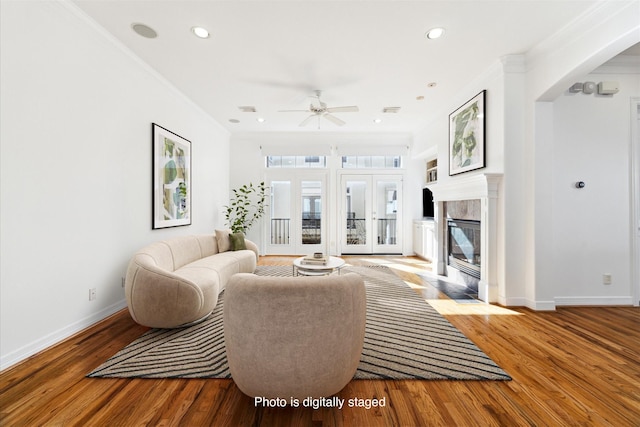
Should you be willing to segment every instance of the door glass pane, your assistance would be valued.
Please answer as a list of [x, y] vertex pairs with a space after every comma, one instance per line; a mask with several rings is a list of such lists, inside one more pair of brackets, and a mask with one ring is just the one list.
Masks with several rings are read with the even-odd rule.
[[271, 185], [270, 206], [271, 219], [270, 230], [270, 240], [272, 245], [288, 245], [290, 242], [290, 225], [292, 205], [291, 200], [291, 181], [272, 181]]
[[346, 241], [347, 245], [362, 245], [366, 244], [366, 202], [366, 181], [347, 181], [346, 186], [346, 234], [347, 236]]
[[322, 228], [321, 220], [322, 216], [322, 185], [321, 181], [301, 181], [302, 215], [302, 229], [301, 233], [302, 239], [302, 244], [321, 244]]
[[398, 202], [397, 197], [398, 193], [397, 182], [389, 181], [378, 181], [377, 184], [376, 196], [377, 204], [374, 215], [377, 219], [377, 244], [388, 245], [393, 245], [397, 243], [397, 212]]

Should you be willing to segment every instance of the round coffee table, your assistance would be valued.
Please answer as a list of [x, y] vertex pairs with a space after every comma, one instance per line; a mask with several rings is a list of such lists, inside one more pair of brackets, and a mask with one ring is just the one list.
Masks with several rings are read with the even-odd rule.
[[345, 265], [345, 261], [338, 257], [330, 256], [327, 260], [327, 264], [303, 264], [302, 261], [306, 258], [304, 257], [296, 258], [293, 262], [293, 275], [295, 276], [299, 275], [308, 276], [317, 276], [328, 275], [337, 270], [340, 274], [340, 269]]

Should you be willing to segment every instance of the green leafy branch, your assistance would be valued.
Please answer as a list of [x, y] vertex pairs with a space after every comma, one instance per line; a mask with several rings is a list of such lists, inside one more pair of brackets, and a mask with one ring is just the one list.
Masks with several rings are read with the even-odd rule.
[[232, 189], [232, 196], [230, 200], [230, 205], [224, 206], [225, 212], [226, 223], [234, 233], [239, 232], [245, 233], [265, 214], [266, 200], [266, 187], [264, 182], [261, 182], [255, 186], [251, 183], [243, 185], [236, 189]]

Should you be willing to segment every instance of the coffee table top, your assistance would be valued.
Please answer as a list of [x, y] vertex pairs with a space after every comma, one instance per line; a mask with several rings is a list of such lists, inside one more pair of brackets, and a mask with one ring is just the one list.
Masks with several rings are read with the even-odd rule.
[[333, 270], [341, 268], [346, 262], [341, 258], [333, 256], [329, 256], [326, 264], [303, 264], [302, 262], [305, 257], [301, 257], [297, 258], [293, 261], [294, 266], [302, 270]]

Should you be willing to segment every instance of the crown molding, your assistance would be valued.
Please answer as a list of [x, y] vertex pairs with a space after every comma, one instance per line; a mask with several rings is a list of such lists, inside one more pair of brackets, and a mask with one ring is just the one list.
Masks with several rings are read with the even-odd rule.
[[503, 68], [504, 73], [526, 73], [526, 56], [523, 54], [512, 54], [510, 55], [506, 55], [500, 58]]
[[586, 34], [593, 33], [599, 30], [602, 25], [618, 16], [626, 16], [632, 18], [638, 15], [638, 5], [637, 0], [622, 0], [620, 1], [604, 1], [596, 3], [561, 29], [544, 40], [532, 48], [526, 55], [527, 69], [530, 70], [534, 68], [550, 54], [555, 53], [567, 46], [569, 46], [584, 38]]

